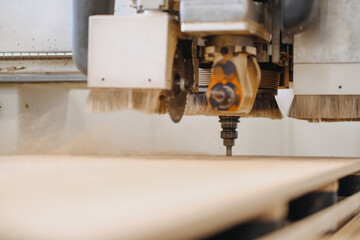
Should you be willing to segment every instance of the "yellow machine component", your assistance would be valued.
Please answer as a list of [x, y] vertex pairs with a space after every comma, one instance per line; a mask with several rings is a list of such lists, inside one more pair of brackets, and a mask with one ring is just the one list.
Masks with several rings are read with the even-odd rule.
[[211, 108], [217, 111], [224, 112], [249, 113], [252, 109], [260, 82], [261, 74], [259, 66], [254, 56], [251, 52], [249, 47], [236, 47], [221, 47], [218, 52], [215, 46], [207, 50], [207, 56], [213, 60], [213, 65], [211, 79], [206, 94], [208, 103]]
[[213, 68], [213, 73], [211, 77], [211, 81], [208, 88], [207, 94], [208, 102], [212, 108], [221, 111], [235, 111], [238, 109], [243, 96], [241, 87], [236, 68], [234, 64], [228, 56], [224, 56], [224, 58], [215, 64]]

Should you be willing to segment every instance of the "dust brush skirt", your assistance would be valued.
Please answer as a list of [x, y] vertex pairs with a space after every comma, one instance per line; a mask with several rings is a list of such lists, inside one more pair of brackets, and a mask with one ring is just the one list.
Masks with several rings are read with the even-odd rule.
[[311, 122], [317, 122], [321, 121], [326, 122], [359, 121], [360, 121], [360, 95], [295, 95], [289, 111], [288, 116], [292, 118], [307, 120]]

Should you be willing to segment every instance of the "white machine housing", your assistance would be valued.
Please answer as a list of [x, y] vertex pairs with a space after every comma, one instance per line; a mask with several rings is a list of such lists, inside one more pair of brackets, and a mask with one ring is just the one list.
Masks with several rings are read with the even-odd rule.
[[295, 35], [294, 44], [294, 95], [360, 95], [360, 83], [359, 79], [360, 73], [360, 51], [359, 47], [360, 39], [360, 30], [358, 26], [360, 19], [360, 1], [356, 0], [319, 0], [318, 17], [311, 27], [302, 33]]
[[172, 64], [177, 42], [176, 34], [171, 34], [177, 31], [176, 23], [172, 23], [171, 17], [166, 13], [152, 13], [150, 14], [138, 14], [127, 16], [90, 16], [89, 40], [88, 71], [88, 86], [102, 88], [127, 88], [160, 89], [171, 89], [172, 80]]

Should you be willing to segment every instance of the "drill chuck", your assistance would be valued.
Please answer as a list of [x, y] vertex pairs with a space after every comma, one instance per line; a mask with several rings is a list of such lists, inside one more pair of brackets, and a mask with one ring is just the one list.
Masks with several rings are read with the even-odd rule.
[[239, 122], [240, 117], [236, 116], [219, 116], [219, 121], [221, 124], [222, 130], [220, 135], [223, 140], [223, 143], [226, 148], [226, 155], [231, 157], [232, 153], [232, 148], [235, 144], [235, 139], [239, 138], [238, 137], [238, 133], [236, 129]]

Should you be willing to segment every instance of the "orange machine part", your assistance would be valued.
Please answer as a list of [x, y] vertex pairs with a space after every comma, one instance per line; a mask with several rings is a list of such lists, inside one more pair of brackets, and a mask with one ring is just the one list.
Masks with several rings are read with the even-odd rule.
[[[242, 100], [242, 90], [239, 79], [235, 64], [231, 60], [231, 56], [225, 55], [221, 60], [214, 64], [213, 68], [213, 72], [211, 78], [207, 91], [207, 98], [209, 106], [216, 110], [221, 111], [236, 111], [239, 107]], [[223, 103], [223, 105], [219, 105], [219, 102]]]

